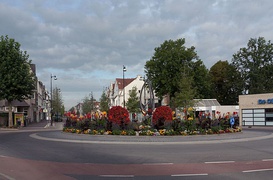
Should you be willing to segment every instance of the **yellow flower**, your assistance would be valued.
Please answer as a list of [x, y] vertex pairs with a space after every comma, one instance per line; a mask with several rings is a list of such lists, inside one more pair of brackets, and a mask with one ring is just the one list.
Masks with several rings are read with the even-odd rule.
[[106, 113], [108, 112], [104, 111], [101, 113], [105, 116], [108, 114]]
[[77, 134], [81, 133], [81, 131], [77, 129], [76, 132]]
[[193, 117], [189, 117], [188, 119], [189, 121], [193, 120]]
[[164, 129], [160, 129], [159, 131], [160, 135], [164, 135], [166, 130]]
[[190, 107], [189, 106], [188, 111], [193, 111], [193, 109], [194, 108]]
[[126, 131], [122, 131], [121, 134], [122, 135], [126, 135], [128, 133]]

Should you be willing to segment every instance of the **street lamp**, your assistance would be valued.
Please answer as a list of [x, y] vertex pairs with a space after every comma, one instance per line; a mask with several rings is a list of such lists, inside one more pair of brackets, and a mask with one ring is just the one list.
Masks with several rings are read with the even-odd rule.
[[124, 73], [126, 72], [126, 68], [123, 64], [123, 106], [125, 109], [125, 90], [124, 77]]
[[53, 115], [52, 112], [53, 114], [52, 101], [52, 96], [53, 94], [52, 89], [52, 85], [53, 81], [52, 83], [52, 78], [54, 78], [54, 80], [58, 80], [57, 79], [56, 75], [52, 75], [52, 73], [50, 77], [51, 79], [50, 85], [51, 93], [50, 99], [51, 97], [50, 101], [51, 113], [51, 127], [53, 124]]

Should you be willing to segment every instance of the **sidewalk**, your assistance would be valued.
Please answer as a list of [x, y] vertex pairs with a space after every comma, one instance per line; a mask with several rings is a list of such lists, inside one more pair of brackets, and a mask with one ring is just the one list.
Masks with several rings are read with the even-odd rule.
[[37, 131], [41, 130], [39, 131], [46, 130], [62, 130], [63, 128], [63, 124], [65, 123], [61, 122], [53, 122], [52, 126], [51, 127], [51, 122], [49, 121], [43, 120], [39, 122], [34, 122], [29, 124], [26, 126], [21, 127], [17, 128], [0, 128], [0, 131], [30, 131], [34, 130]]

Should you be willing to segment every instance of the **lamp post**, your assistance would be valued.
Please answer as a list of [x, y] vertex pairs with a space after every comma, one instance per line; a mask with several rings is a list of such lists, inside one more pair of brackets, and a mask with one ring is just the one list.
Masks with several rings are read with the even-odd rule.
[[90, 111], [91, 119], [93, 119], [93, 114], [92, 116], [94, 108], [94, 106], [93, 108], [94, 102], [93, 93], [91, 90], [90, 95]]
[[50, 101], [50, 106], [51, 110], [50, 108], [51, 116], [51, 127], [53, 124], [53, 115], [52, 112], [53, 114], [52, 100], [53, 93], [52, 90], [52, 82], [53, 84], [52, 79], [53, 77], [55, 81], [56, 79], [57, 81], [57, 77], [56, 76], [51, 74], [50, 79], [51, 77], [50, 88], [51, 92]]
[[125, 109], [125, 90], [124, 77], [124, 73], [126, 72], [126, 68], [123, 64], [123, 106]]

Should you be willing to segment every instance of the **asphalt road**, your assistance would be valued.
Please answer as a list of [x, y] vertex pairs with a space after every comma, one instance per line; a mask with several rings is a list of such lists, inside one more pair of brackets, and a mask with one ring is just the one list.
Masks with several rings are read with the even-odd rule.
[[61, 128], [60, 123], [53, 127], [43, 128], [44, 124], [39, 124], [18, 130], [9, 131], [0, 129], [0, 179], [78, 179], [82, 180], [89, 179], [272, 179], [273, 171], [273, 128], [245, 128], [242, 133], [200, 136], [148, 137], [106, 136], [98, 136], [71, 134], [64, 133], [60, 131]]

